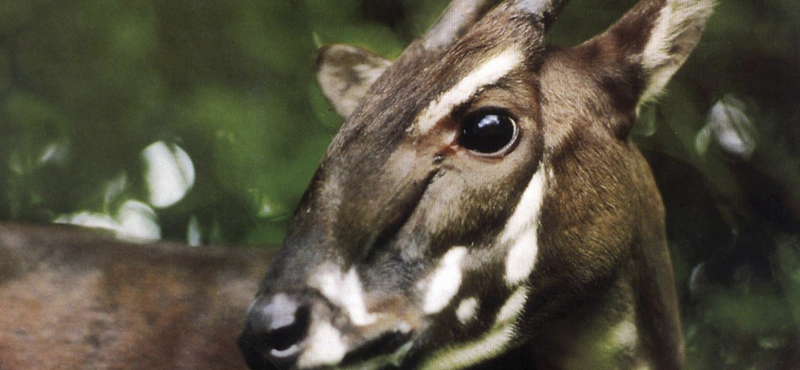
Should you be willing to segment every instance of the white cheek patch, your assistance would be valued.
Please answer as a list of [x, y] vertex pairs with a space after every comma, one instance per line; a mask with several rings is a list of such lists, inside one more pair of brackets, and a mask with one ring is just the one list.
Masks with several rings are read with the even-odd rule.
[[298, 368], [312, 368], [321, 366], [338, 364], [344, 357], [347, 351], [347, 347], [339, 331], [329, 324], [324, 322], [319, 322], [309, 329], [310, 336], [307, 347], [299, 358], [297, 364]]
[[611, 325], [604, 323], [599, 326], [593, 325], [586, 335], [578, 341], [574, 352], [583, 356], [577, 355], [569, 360], [574, 364], [579, 363], [614, 363], [621, 364], [626, 363], [630, 369], [645, 370], [649, 368], [647, 362], [641, 355], [641, 344], [633, 313], [627, 311], [624, 317], [619, 321]]
[[626, 319], [614, 326], [610, 333], [610, 337], [611, 347], [620, 350], [626, 350], [632, 352], [638, 343], [638, 331], [634, 322], [630, 319]]
[[505, 266], [505, 281], [510, 286], [515, 286], [526, 280], [533, 270], [538, 252], [538, 226], [541, 207], [544, 199], [547, 183], [546, 169], [543, 165], [533, 176], [531, 181], [527, 187], [501, 235], [500, 240], [501, 244], [510, 244]]
[[426, 314], [434, 314], [439, 312], [446, 307], [458, 292], [462, 281], [462, 276], [461, 263], [467, 252], [466, 247], [454, 247], [447, 252], [442, 258], [438, 266], [430, 278], [426, 286], [426, 290], [424, 299], [423, 310]]
[[503, 353], [514, 339], [516, 330], [516, 322], [523, 311], [528, 292], [527, 287], [521, 287], [516, 290], [499, 311], [494, 324], [491, 329], [477, 340], [454, 346], [435, 353], [420, 369], [426, 370], [453, 369], [464, 369]]
[[317, 289], [326, 298], [333, 304], [341, 308], [347, 313], [350, 320], [353, 325], [360, 326], [368, 325], [374, 323], [377, 319], [377, 315], [367, 312], [364, 298], [363, 287], [358, 274], [355, 268], [351, 268], [345, 275], [339, 268], [333, 265], [324, 265], [308, 282], [309, 286]]
[[466, 325], [473, 321], [477, 318], [477, 314], [479, 307], [479, 301], [476, 297], [471, 297], [462, 300], [459, 304], [456, 310], [456, 316], [461, 324]]
[[518, 237], [508, 254], [506, 262], [506, 270], [505, 279], [508, 285], [513, 286], [518, 284], [526, 279], [533, 270], [538, 252], [537, 238], [535, 229], [531, 230], [527, 230]]
[[450, 89], [431, 102], [418, 118], [415, 125], [423, 135], [427, 133], [439, 121], [450, 114], [453, 109], [466, 102], [477, 94], [484, 87], [495, 83], [521, 65], [524, 60], [524, 55], [518, 47], [511, 47], [496, 54], [485, 61]]

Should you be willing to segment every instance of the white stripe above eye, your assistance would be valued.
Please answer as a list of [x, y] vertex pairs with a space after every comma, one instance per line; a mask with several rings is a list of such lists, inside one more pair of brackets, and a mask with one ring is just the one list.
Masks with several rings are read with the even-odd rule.
[[487, 86], [497, 82], [523, 63], [525, 57], [518, 47], [510, 47], [490, 57], [473, 70], [450, 89], [432, 101], [424, 111], [419, 115], [415, 125], [423, 135], [434, 127], [436, 123], [450, 114], [453, 109], [466, 102]]

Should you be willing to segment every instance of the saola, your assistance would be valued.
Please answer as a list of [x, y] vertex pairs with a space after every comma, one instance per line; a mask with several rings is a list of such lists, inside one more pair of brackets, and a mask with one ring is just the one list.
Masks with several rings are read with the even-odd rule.
[[287, 236], [248, 313], [239, 344], [251, 369], [375, 368], [430, 369], [488, 368], [519, 369], [682, 369], [683, 354], [673, 275], [666, 243], [663, 205], [647, 164], [629, 137], [639, 107], [659, 93], [697, 44], [713, 4], [711, 0], [643, 0], [605, 32], [580, 45], [564, 49], [545, 45], [544, 36], [564, 2], [555, 0], [510, 0], [493, 7], [490, 1], [456, 0], [426, 35], [413, 43], [394, 63], [363, 50], [337, 44], [321, 49], [316, 70], [322, 91], [346, 121], [334, 139], [299, 206]]

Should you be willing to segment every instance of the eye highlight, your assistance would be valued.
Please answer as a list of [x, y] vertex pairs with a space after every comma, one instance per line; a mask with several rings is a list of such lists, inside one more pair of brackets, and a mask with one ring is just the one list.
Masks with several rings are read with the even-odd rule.
[[478, 154], [485, 155], [499, 155], [504, 154], [512, 145], [516, 140], [518, 128], [515, 120], [506, 113], [499, 110], [483, 110], [468, 114], [462, 121], [461, 131], [458, 140], [460, 146]]

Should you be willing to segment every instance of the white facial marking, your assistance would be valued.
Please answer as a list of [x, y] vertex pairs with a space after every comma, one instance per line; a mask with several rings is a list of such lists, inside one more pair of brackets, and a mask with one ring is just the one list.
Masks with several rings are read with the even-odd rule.
[[510, 286], [515, 286], [527, 279], [533, 270], [538, 252], [538, 231], [539, 215], [546, 189], [547, 181], [546, 170], [543, 165], [533, 176], [531, 181], [521, 197], [520, 201], [501, 235], [500, 242], [504, 244], [512, 243], [507, 256], [505, 276], [506, 283]]
[[495, 357], [505, 351], [506, 347], [514, 337], [515, 328], [511, 325], [491, 330], [478, 340], [437, 353], [434, 357], [423, 365], [420, 369], [425, 370], [437, 370], [446, 369], [450, 370], [463, 369], [491, 358]]
[[[685, 57], [700, 37], [685, 36], [688, 33], [702, 32], [702, 27], [698, 28], [710, 15], [715, 1], [711, 0], [669, 0], [660, 12], [657, 22], [651, 33], [650, 39], [643, 52], [643, 65], [646, 71], [651, 71], [650, 80], [640, 102], [644, 103], [653, 99], [661, 92], [671, 77], [681, 65]], [[676, 46], [682, 48], [676, 57], [670, 50]]]
[[513, 286], [526, 279], [532, 271], [538, 251], [536, 229], [526, 231], [520, 234], [508, 254], [506, 262], [506, 272], [505, 277], [506, 281], [509, 285]]
[[423, 305], [423, 311], [427, 314], [434, 314], [439, 312], [446, 307], [457, 293], [461, 284], [462, 276], [461, 263], [467, 252], [466, 247], [454, 247], [445, 254], [428, 282]]
[[506, 302], [499, 312], [494, 325], [489, 331], [475, 341], [465, 343], [442, 350], [433, 355], [420, 369], [427, 370], [434, 370], [445, 369], [452, 370], [466, 368], [496, 356], [504, 352], [509, 344], [515, 338], [516, 320], [522, 312], [519, 302], [524, 303], [528, 290], [524, 287], [519, 287]]
[[342, 304], [347, 311], [353, 324], [359, 326], [370, 324], [376, 320], [376, 315], [368, 313], [365, 306], [362, 285], [359, 277], [355, 269], [351, 268], [345, 277], [342, 293]]
[[528, 297], [528, 288], [523, 286], [517, 289], [507, 300], [498, 312], [498, 313], [495, 319], [495, 325], [501, 325], [515, 320], [522, 312]]
[[498, 81], [520, 65], [524, 60], [524, 55], [517, 47], [511, 47], [491, 57], [480, 65], [453, 87], [431, 102], [418, 118], [415, 125], [422, 134], [426, 133], [440, 120], [450, 114], [453, 109], [469, 100], [483, 88]]
[[614, 326], [611, 331], [611, 338], [612, 346], [621, 349], [633, 350], [637, 344], [638, 340], [638, 332], [635, 324], [631, 319], [626, 319]]
[[456, 310], [456, 315], [458, 319], [461, 323], [465, 325], [472, 321], [476, 319], [479, 306], [479, 302], [477, 298], [471, 297], [462, 300]]
[[347, 347], [339, 331], [329, 324], [325, 322], [318, 322], [309, 331], [310, 335], [306, 349], [298, 359], [297, 364], [298, 368], [311, 368], [328, 365], [334, 365], [340, 362], [344, 357], [347, 351]]
[[313, 274], [309, 282], [309, 286], [314, 287], [333, 304], [341, 308], [346, 312], [352, 324], [358, 326], [362, 326], [374, 323], [377, 319], [377, 315], [367, 312], [364, 297], [362, 285], [358, 274], [355, 268], [351, 268], [346, 274], [342, 273], [338, 268], [332, 265], [324, 265], [317, 274]]
[[345, 367], [336, 367], [337, 370], [374, 370], [385, 369], [387, 365], [391, 365], [396, 368], [399, 368], [403, 360], [413, 346], [413, 342], [407, 342], [393, 353], [370, 358], [367, 361], [353, 364]]

